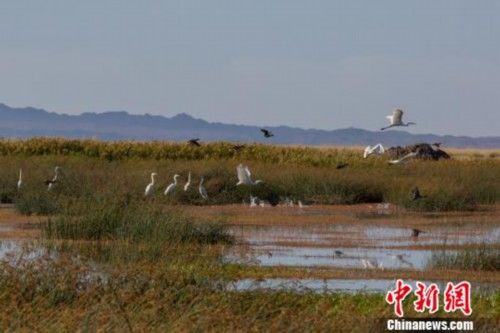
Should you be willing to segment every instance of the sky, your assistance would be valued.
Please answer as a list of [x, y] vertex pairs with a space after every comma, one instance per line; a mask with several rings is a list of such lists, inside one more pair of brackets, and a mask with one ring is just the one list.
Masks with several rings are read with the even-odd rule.
[[404, 120], [417, 122], [417, 126], [406, 128], [410, 132], [477, 136], [500, 135], [500, 1], [439, 0], [427, 1], [379, 1], [226, 0], [199, 1], [73, 0], [18, 0], [0, 2], [0, 102], [16, 107], [33, 106], [56, 112], [72, 114], [121, 110], [137, 114], [147, 113], [170, 116], [183, 112], [210, 121], [255, 125], [285, 125], [304, 128], [332, 129], [354, 127], [376, 130], [387, 123], [385, 118], [396, 106], [405, 110]]

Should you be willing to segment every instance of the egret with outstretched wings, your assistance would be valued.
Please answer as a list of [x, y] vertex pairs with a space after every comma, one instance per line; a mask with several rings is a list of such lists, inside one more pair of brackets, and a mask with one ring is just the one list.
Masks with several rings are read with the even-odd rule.
[[407, 127], [411, 125], [416, 125], [416, 123], [412, 122], [405, 123], [402, 121], [403, 111], [400, 109], [395, 109], [391, 115], [386, 116], [386, 117], [389, 121], [390, 124], [387, 126], [380, 129], [383, 130], [393, 127], [397, 127], [400, 126]]
[[262, 182], [262, 180], [259, 180], [253, 181], [251, 177], [251, 173], [248, 167], [248, 166], [241, 164], [237, 166], [237, 171], [238, 183], [235, 185], [254, 185], [258, 184]]

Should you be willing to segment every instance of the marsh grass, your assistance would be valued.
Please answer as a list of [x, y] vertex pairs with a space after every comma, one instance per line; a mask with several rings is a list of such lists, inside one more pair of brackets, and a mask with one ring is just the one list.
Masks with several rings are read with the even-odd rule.
[[120, 198], [95, 195], [96, 196], [67, 207], [57, 216], [49, 218], [43, 229], [44, 235], [48, 238], [79, 240], [123, 240], [131, 242], [164, 242], [172, 244], [183, 243], [198, 243], [202, 244], [231, 243], [232, 239], [221, 224], [212, 222], [195, 224], [191, 219], [172, 209], [168, 210], [150, 203], [134, 202], [128, 195]]
[[430, 260], [427, 264], [427, 267], [433, 269], [471, 270], [484, 271], [500, 271], [500, 250], [490, 244], [483, 243], [479, 246], [469, 246], [457, 252], [452, 251], [440, 250], [434, 251]]
[[[495, 204], [500, 199], [500, 162], [496, 159], [434, 161], [416, 161], [400, 166], [388, 166], [386, 158], [361, 159], [361, 150], [328, 148], [289, 147], [264, 145], [249, 145], [242, 153], [234, 153], [229, 143], [212, 143], [196, 148], [180, 144], [153, 142], [146, 143], [45, 139], [34, 139], [25, 141], [0, 141], [0, 183], [0, 197], [3, 202], [17, 202], [19, 196], [19, 211], [46, 214], [51, 213], [49, 198], [58, 209], [99, 193], [121, 197], [128, 194], [133, 201], [142, 201], [144, 190], [151, 172], [158, 172], [158, 186], [154, 197], [148, 199], [159, 204], [176, 205], [181, 204], [206, 205], [248, 202], [250, 194], [272, 202], [286, 197], [312, 204], [347, 204], [389, 202], [416, 210], [426, 211], [471, 210], [476, 209], [478, 205]], [[249, 164], [254, 179], [262, 179], [265, 183], [252, 187], [235, 185], [237, 181], [235, 168], [240, 163]], [[61, 181], [47, 197], [44, 180], [52, 178], [54, 165], [60, 165], [62, 172]], [[181, 175], [179, 189], [173, 196], [165, 197], [163, 192], [175, 173]], [[209, 200], [202, 200], [198, 193], [198, 183], [201, 176], [205, 177]], [[409, 201], [409, 193], [417, 185], [425, 198], [415, 202]], [[17, 174], [21, 167], [24, 173], [24, 186], [20, 194], [16, 191]], [[185, 193], [180, 187], [185, 183], [188, 171], [192, 171], [193, 183], [191, 189]], [[344, 169], [338, 170], [334, 167], [339, 160], [350, 164]]]
[[22, 193], [18, 193], [15, 198], [15, 206], [17, 211], [22, 214], [27, 215], [37, 214], [38, 215], [51, 215], [57, 213], [60, 209], [59, 202], [51, 194], [51, 193], [39, 191], [23, 191]]
[[[61, 255], [57, 260], [38, 262], [16, 268], [0, 263], [0, 329], [7, 331], [217, 331], [290, 331], [385, 332], [385, 318], [393, 316], [392, 307], [385, 303], [383, 294], [318, 294], [310, 292], [299, 293], [283, 291], [272, 292], [262, 291], [234, 292], [226, 291], [224, 280], [217, 280], [217, 275], [208, 276], [199, 266], [188, 269], [161, 261], [156, 264], [133, 265], [116, 267], [119, 271], [110, 269], [103, 278], [95, 278], [95, 269], [69, 256]], [[498, 292], [489, 296], [473, 295], [472, 302], [474, 311], [470, 318], [476, 322], [476, 331], [483, 331], [480, 326], [494, 323], [498, 318]], [[434, 315], [415, 313], [413, 309], [414, 296], [404, 301], [404, 313], [411, 318], [463, 318], [459, 313], [447, 314], [441, 309]]]

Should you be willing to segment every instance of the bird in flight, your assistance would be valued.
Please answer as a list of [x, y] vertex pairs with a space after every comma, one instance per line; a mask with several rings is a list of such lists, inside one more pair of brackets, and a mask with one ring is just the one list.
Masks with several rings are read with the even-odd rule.
[[377, 144], [373, 146], [367, 146], [364, 151], [363, 158], [365, 158], [365, 159], [371, 155], [383, 155], [385, 152], [385, 150], [382, 144], [380, 143]]
[[237, 167], [237, 171], [238, 183], [235, 185], [255, 185], [263, 182], [262, 180], [258, 180], [254, 181], [251, 177], [251, 173], [248, 167], [240, 163]]
[[194, 138], [196, 139], [192, 139], [188, 140], [188, 143], [191, 145], [199, 147], [201, 146], [200, 142], [199, 144], [200, 138]]
[[392, 160], [387, 162], [392, 165], [397, 164], [403, 164], [407, 162], [408, 162], [408, 160], [417, 156], [418, 154], [418, 152], [411, 152], [401, 158], [397, 160]]
[[275, 135], [270, 131], [266, 129], [262, 128], [260, 130], [264, 135], [267, 138], [273, 137]]
[[416, 123], [412, 122], [405, 123], [402, 121], [403, 111], [400, 109], [395, 109], [391, 115], [386, 116], [386, 117], [389, 121], [390, 124], [387, 126], [380, 129], [383, 130], [393, 127], [397, 127], [400, 126], [407, 127], [411, 125], [416, 125]]

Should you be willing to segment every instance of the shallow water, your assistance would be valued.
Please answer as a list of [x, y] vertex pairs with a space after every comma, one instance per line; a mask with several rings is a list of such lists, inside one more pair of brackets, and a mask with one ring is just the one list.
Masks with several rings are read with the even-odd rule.
[[[304, 247], [276, 247], [266, 246], [253, 247], [253, 264], [264, 266], [288, 266], [299, 267], [326, 266], [346, 268], [356, 268], [363, 267], [363, 260], [369, 260], [377, 263], [378, 268], [405, 269], [423, 269], [427, 261], [432, 255], [432, 251], [428, 250], [402, 250], [371, 248], [326, 248]], [[226, 260], [232, 262], [242, 262], [239, 255], [235, 253], [231, 253], [226, 256]], [[339, 255], [334, 252], [339, 251], [343, 253]], [[245, 259], [248, 264], [248, 257]]]
[[[385, 279], [323, 279], [287, 279], [275, 278], [262, 280], [248, 279], [244, 279], [229, 283], [226, 290], [231, 291], [275, 290], [282, 290], [298, 292], [303, 292], [310, 291], [318, 293], [340, 292], [347, 293], [357, 293], [361, 292], [370, 293], [387, 293], [388, 290], [394, 289], [395, 285], [395, 280]], [[472, 294], [488, 294], [496, 291], [496, 285], [489, 283], [472, 283]], [[422, 281], [427, 285], [433, 282], [437, 284], [440, 290], [444, 290], [445, 286], [444, 282], [428, 281]], [[410, 280], [404, 282], [410, 284], [414, 290], [416, 281]]]
[[[432, 250], [418, 248], [424, 246], [438, 245], [457, 246], [468, 244], [497, 243], [500, 238], [500, 227], [490, 225], [479, 227], [475, 225], [449, 226], [438, 226], [428, 227], [418, 237], [414, 237], [412, 228], [383, 226], [360, 224], [324, 224], [302, 225], [291, 224], [287, 225], [232, 226], [231, 233], [248, 246], [249, 251], [245, 252], [237, 248], [230, 250], [225, 257], [226, 261], [268, 266], [281, 266], [310, 267], [321, 266], [347, 268], [373, 268], [412, 269], [423, 270], [433, 254]], [[447, 250], [448, 253], [454, 253], [458, 250]]]

